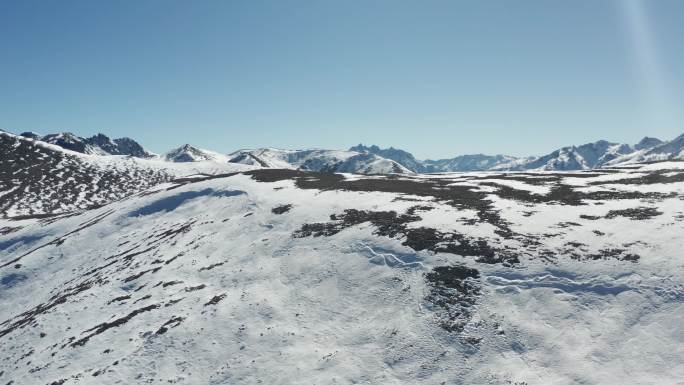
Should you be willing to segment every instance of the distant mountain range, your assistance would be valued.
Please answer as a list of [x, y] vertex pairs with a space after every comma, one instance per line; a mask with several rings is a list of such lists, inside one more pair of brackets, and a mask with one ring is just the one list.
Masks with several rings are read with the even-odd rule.
[[86, 138], [66, 132], [46, 135], [41, 135], [31, 132], [23, 132], [22, 137], [55, 145], [71, 151], [94, 155], [122, 155], [146, 159], [157, 159], [176, 163], [198, 162], [235, 163], [259, 167], [295, 169], [328, 172], [341, 172], [365, 174], [395, 174], [483, 171], [514, 171], [537, 170], [560, 171], [586, 170], [609, 166], [647, 162], [684, 159], [684, 134], [666, 143], [657, 138], [645, 137], [637, 144], [625, 144], [602, 140], [577, 146], [573, 145], [560, 148], [541, 156], [524, 157], [478, 154], [462, 155], [451, 158], [418, 160], [409, 152], [391, 147], [383, 149], [376, 145], [366, 146], [362, 144], [343, 150], [310, 149], [300, 150], [290, 150], [266, 148], [240, 150], [227, 154], [199, 148], [186, 144], [161, 155], [148, 151], [131, 138], [111, 139], [102, 133]]
[[548, 171], [563, 171], [586, 170], [598, 168], [605, 166], [655, 161], [676, 160], [684, 160], [684, 134], [671, 141], [664, 142], [656, 138], [648, 137], [643, 138], [639, 143], [633, 145], [610, 142], [602, 140], [577, 146], [569, 146], [560, 148], [549, 153], [538, 157], [517, 157], [506, 155], [487, 155], [481, 154], [463, 155], [448, 159], [430, 160], [420, 161], [406, 151], [392, 148], [382, 149], [377, 146], [365, 146], [361, 144], [354, 146], [350, 150], [378, 155], [395, 161], [403, 165], [413, 172], [422, 173], [448, 172], [485, 171], [523, 171], [527, 170]]
[[230, 162], [270, 168], [282, 168], [326, 172], [342, 172], [366, 174], [384, 174], [395, 173], [401, 174], [413, 172], [409, 168], [394, 160], [367, 152], [335, 150], [285, 150], [269, 148], [251, 150], [240, 150], [231, 154]]

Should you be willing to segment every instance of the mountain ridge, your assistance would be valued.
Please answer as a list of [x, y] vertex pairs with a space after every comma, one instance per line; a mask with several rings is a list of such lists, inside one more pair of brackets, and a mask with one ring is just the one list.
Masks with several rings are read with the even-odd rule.
[[30, 139], [44, 142], [56, 145], [65, 149], [81, 153], [95, 155], [126, 155], [141, 158], [152, 158], [157, 156], [157, 155], [144, 149], [141, 145], [134, 140], [127, 137], [111, 139], [107, 136], [101, 133], [96, 134], [90, 137], [81, 137], [69, 132], [62, 132], [53, 134], [41, 135], [34, 132], [22, 132], [20, 136]]
[[507, 155], [492, 155], [478, 154], [460, 155], [453, 158], [434, 160], [418, 160], [409, 152], [391, 147], [383, 149], [375, 145], [368, 146], [361, 144], [351, 147], [350, 150], [362, 151], [379, 155], [394, 160], [415, 172], [423, 173], [446, 172], [491, 171], [526, 171], [530, 170], [565, 171], [588, 170], [608, 166], [614, 166], [631, 159], [629, 155], [643, 153], [643, 157], [636, 159], [653, 160], [663, 160], [684, 159], [684, 135], [668, 142], [664, 142], [657, 138], [645, 137], [636, 144], [632, 145], [600, 140], [580, 145], [574, 145], [562, 147], [544, 155], [534, 157], [518, 157]]
[[346, 150], [316, 149], [293, 150], [272, 148], [242, 149], [229, 153], [222, 153], [185, 144], [160, 156], [146, 150], [134, 140], [129, 138], [111, 139], [102, 133], [85, 138], [66, 132], [44, 135], [31, 132], [22, 132], [22, 137], [55, 145], [68, 150], [91, 155], [124, 155], [146, 159], [158, 158], [171, 162], [199, 162], [234, 163], [267, 168], [280, 168], [330, 172], [343, 172], [363, 174], [398, 174], [485, 171], [576, 171], [646, 162], [684, 159], [684, 134], [668, 142], [646, 136], [634, 145], [603, 140], [582, 144], [562, 147], [540, 156], [521, 157], [508, 155], [466, 154], [449, 158], [420, 160], [408, 151], [392, 147], [382, 148], [376, 145], [365, 145], [361, 143]]

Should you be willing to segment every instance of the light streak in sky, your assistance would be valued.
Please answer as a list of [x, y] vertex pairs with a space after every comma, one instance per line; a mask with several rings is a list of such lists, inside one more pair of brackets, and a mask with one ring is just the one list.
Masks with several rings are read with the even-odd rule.
[[666, 72], [660, 59], [652, 24], [648, 12], [646, 0], [617, 0], [620, 5], [629, 34], [637, 73], [643, 94], [645, 112], [648, 116], [648, 122], [654, 124], [672, 124], [676, 119], [676, 115], [666, 78]]

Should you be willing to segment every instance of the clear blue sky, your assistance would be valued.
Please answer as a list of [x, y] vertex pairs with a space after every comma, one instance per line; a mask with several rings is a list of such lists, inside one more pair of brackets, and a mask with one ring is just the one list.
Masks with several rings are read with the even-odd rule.
[[186, 142], [225, 153], [243, 147], [273, 146], [287, 148], [345, 148], [360, 142], [408, 149], [421, 158], [473, 153], [539, 154], [562, 145], [583, 143], [603, 138], [633, 143], [645, 134], [670, 139], [684, 131], [684, 0], [474, 0], [300, 1], [296, 0], [194, 1], [64, 1], [0, 0], [0, 128], [15, 132], [31, 129], [43, 133], [66, 130], [85, 136], [98, 132], [135, 138], [153, 151], [162, 152]]

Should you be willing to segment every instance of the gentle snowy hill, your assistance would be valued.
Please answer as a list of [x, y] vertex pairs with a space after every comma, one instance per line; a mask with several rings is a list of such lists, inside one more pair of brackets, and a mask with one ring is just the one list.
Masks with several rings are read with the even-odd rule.
[[331, 150], [285, 150], [270, 148], [264, 148], [253, 150], [240, 150], [230, 154], [231, 162], [270, 168], [294, 169], [325, 172], [342, 172], [364, 174], [409, 174], [413, 171], [392, 160], [368, 153], [362, 153], [355, 151]]
[[[435, 175], [364, 176], [271, 169], [177, 179], [95, 209], [60, 218], [0, 220], [0, 382], [14, 384], [119, 384], [158, 383], [189, 384], [626, 384], [679, 384], [684, 376], [682, 341], [684, 334], [684, 266], [681, 253], [684, 224], [684, 168], [679, 161], [628, 168], [585, 172], [467, 173]], [[53, 156], [22, 141], [6, 139], [3, 152], [21, 146], [14, 159]], [[32, 174], [30, 170], [14, 177], [20, 180]]]

